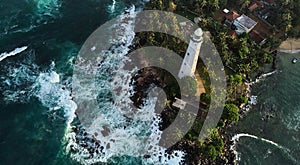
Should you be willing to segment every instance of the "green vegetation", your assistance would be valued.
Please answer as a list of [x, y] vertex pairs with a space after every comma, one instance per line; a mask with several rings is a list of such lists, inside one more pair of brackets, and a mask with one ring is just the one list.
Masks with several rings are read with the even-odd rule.
[[234, 38], [230, 36], [226, 35], [225, 31], [220, 33], [216, 35], [218, 36], [217, 37], [213, 39], [214, 43], [216, 44], [217, 48], [219, 51], [225, 65], [233, 70], [233, 71], [242, 75], [248, 75], [257, 71], [258, 71], [259, 67], [262, 66], [267, 63], [271, 63], [273, 62], [273, 58], [271, 54], [267, 52], [264, 51], [260, 46], [255, 44], [253, 40], [250, 39], [248, 34], [244, 34], [242, 35], [238, 38]]
[[194, 78], [187, 76], [185, 78], [184, 76], [181, 80], [182, 85], [183, 85], [181, 94], [182, 93], [190, 96], [194, 96], [196, 94], [197, 90], [197, 82]]
[[[277, 0], [270, 6], [265, 5], [265, 8], [269, 8], [269, 15], [266, 21], [270, 23], [273, 27], [272, 31], [273, 31], [274, 35], [276, 33], [281, 33], [281, 31], [285, 32], [281, 34], [281, 38], [284, 33], [287, 33], [289, 37], [300, 37], [300, 27], [299, 29], [300, 23], [300, 16], [299, 18], [300, 12], [300, 0]], [[248, 0], [228, 0], [229, 3], [231, 7], [238, 9], [242, 9], [243, 11], [248, 12], [247, 9], [252, 1]]]
[[[255, 43], [247, 33], [243, 34], [238, 37], [229, 36], [227, 33], [231, 28], [222, 25], [221, 21], [215, 19], [217, 13], [230, 3], [231, 8], [233, 8], [237, 11], [244, 11], [249, 13], [248, 8], [252, 1], [248, 0], [172, 0], [150, 0], [145, 9], [152, 9], [170, 11], [185, 16], [192, 21], [197, 16], [201, 18], [199, 24], [202, 29], [211, 33], [211, 39], [215, 45], [220, 55], [224, 65], [227, 76], [227, 98], [222, 117], [218, 124], [217, 128], [213, 130], [209, 138], [198, 144], [198, 136], [207, 113], [206, 111], [210, 104], [212, 87], [211, 89], [210, 78], [207, 69], [201, 60], [198, 61], [197, 70], [203, 81], [206, 93], [200, 95], [200, 106], [199, 113], [192, 127], [183, 140], [177, 146], [193, 145], [191, 146], [198, 149], [187, 151], [200, 156], [194, 159], [201, 161], [204, 157], [205, 163], [212, 164], [212, 161], [218, 160], [221, 153], [224, 148], [224, 142], [222, 138], [219, 134], [221, 129], [232, 122], [239, 121], [239, 107], [248, 101], [245, 82], [250, 80], [254, 77], [262, 72], [264, 65], [273, 63], [275, 57], [267, 50], [272, 50], [280, 45], [282, 41], [278, 36], [278, 31], [282, 30], [290, 36], [295, 36], [300, 35], [299, 31], [300, 19], [297, 15], [300, 15], [300, 0], [291, 1], [287, 0], [276, 1], [274, 6], [276, 13], [267, 20], [274, 24], [268, 37], [267, 43], [262, 46]], [[162, 33], [144, 32], [136, 35], [136, 42], [138, 46], [160, 46], [172, 50], [183, 57], [188, 46], [177, 38]], [[187, 84], [183, 90], [192, 95], [197, 91], [197, 84], [193, 78], [183, 78], [184, 84]], [[172, 26], [164, 25], [165, 31], [180, 31], [179, 22], [173, 17], [169, 15], [169, 20], [173, 22]], [[174, 88], [168, 84], [165, 89], [174, 94], [168, 95], [169, 107], [175, 96], [178, 96], [178, 87]], [[164, 117], [169, 125], [176, 116], [176, 110], [171, 109], [168, 115]], [[160, 24], [152, 24], [151, 21], [146, 26], [160, 26]], [[148, 20], [155, 19], [155, 14]]]
[[278, 1], [275, 1], [274, 8], [273, 6], [273, 11], [272, 15], [269, 20], [271, 23], [275, 25], [276, 30], [282, 30], [286, 32], [289, 36], [294, 37], [300, 37], [299, 29], [300, 21], [300, 16], [299, 18], [300, 12], [300, 0], [292, 0], [294, 1], [288, 0], [282, 0]]
[[205, 143], [201, 145], [202, 149], [203, 152], [205, 157], [211, 160], [214, 160], [221, 154], [224, 147], [224, 143], [222, 138], [220, 136], [216, 130], [213, 130], [213, 131], [209, 138]]
[[248, 98], [246, 97], [241, 96], [239, 99], [239, 101], [242, 105], [243, 104], [248, 102]]
[[233, 75], [230, 75], [230, 81], [231, 83], [239, 85], [243, 83], [243, 80], [241, 75], [237, 74]]
[[239, 112], [239, 108], [236, 105], [232, 104], [226, 104], [223, 112], [222, 117], [224, 120], [233, 121], [238, 121], [239, 117], [238, 110]]
[[211, 101], [211, 95], [208, 93], [202, 93], [200, 97], [200, 100], [202, 104], [209, 105]]
[[[220, 4], [218, 0], [203, 2], [201, 5], [201, 9], [195, 10], [195, 9], [199, 3], [191, 0], [188, 1], [190, 5], [182, 5], [183, 1], [173, 1], [151, 0], [146, 6], [147, 9], [155, 9], [169, 11], [173, 11], [176, 13], [183, 13], [187, 15], [192, 19], [195, 13], [200, 12], [199, 14], [206, 14], [209, 16], [201, 20], [207, 25], [202, 28], [206, 30], [214, 29], [212, 32], [217, 34], [223, 29], [220, 23], [213, 20], [211, 16], [214, 16], [212, 12], [218, 9], [222, 6], [226, 4], [225, 1], [221, 1], [225, 4]], [[172, 50], [183, 57], [188, 46], [177, 38], [162, 33], [148, 32], [138, 33], [135, 40], [139, 47], [148, 46], [160, 46]], [[201, 60], [199, 60], [197, 70], [203, 80], [203, 83], [207, 93], [201, 95], [201, 104], [206, 105], [203, 110], [201, 107], [199, 113], [190, 130], [184, 137], [183, 141], [198, 142], [198, 137], [202, 127], [206, 115], [205, 108], [208, 108], [211, 100], [210, 91], [211, 93], [210, 78], [207, 69]], [[211, 133], [209, 139], [199, 146], [199, 150], [190, 151], [199, 156], [199, 159], [206, 158], [209, 160], [214, 160], [221, 154], [224, 147], [224, 143], [223, 140], [218, 133], [218, 128]], [[197, 90], [197, 83], [192, 77], [185, 77], [181, 80], [184, 85], [185, 83], [182, 94], [187, 93], [190, 95], [194, 95]], [[171, 78], [163, 78], [171, 82], [164, 89], [168, 96], [168, 105], [170, 105], [174, 97], [178, 97], [178, 87], [173, 87], [174, 83]], [[164, 129], [164, 125], [169, 125], [176, 116], [178, 112], [175, 110], [169, 112], [162, 116], [164, 123], [161, 129]], [[178, 31], [179, 29], [177, 20], [171, 17], [165, 19], [173, 20], [174, 24], [171, 27], [167, 26], [163, 27], [166, 31], [170, 30], [174, 31]], [[149, 24], [144, 26], [159, 26], [158, 22], [155, 24], [147, 23]], [[161, 77], [167, 77], [164, 71], [160, 71]], [[225, 122], [222, 122], [220, 126], [224, 126]], [[237, 82], [239, 77], [235, 77]], [[151, 19], [155, 18], [154, 14]], [[206, 13], [202, 11], [206, 9]], [[178, 134], [182, 134], [179, 131]]]

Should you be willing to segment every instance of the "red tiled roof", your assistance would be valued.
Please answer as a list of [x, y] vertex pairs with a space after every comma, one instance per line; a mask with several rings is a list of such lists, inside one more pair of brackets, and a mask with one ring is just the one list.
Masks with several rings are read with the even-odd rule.
[[253, 31], [249, 33], [250, 38], [256, 42], [258, 44], [259, 44], [265, 39], [260, 33], [255, 30], [253, 30]]
[[237, 31], [231, 30], [230, 29], [227, 33], [227, 35], [237, 38], [238, 38], [238, 34], [235, 32]]
[[259, 7], [257, 3], [255, 2], [254, 2], [249, 6], [248, 10], [251, 12], [255, 10], [255, 9]]
[[251, 12], [255, 10], [256, 8], [264, 6], [262, 5], [264, 4], [260, 1], [256, 1], [252, 2], [250, 6], [248, 8], [249, 11]]
[[226, 19], [228, 19], [232, 21], [233, 21], [240, 16], [239, 14], [233, 11], [229, 12], [229, 13], [225, 15]]

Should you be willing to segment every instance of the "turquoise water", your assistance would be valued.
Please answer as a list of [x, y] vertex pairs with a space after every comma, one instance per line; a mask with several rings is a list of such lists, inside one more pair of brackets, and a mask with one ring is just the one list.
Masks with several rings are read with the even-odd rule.
[[292, 64], [291, 61], [294, 57], [300, 58], [300, 54], [289, 54], [281, 53], [278, 60], [279, 64], [278, 69], [276, 73], [260, 81], [260, 82], [252, 86], [252, 94], [257, 96], [258, 102], [248, 114], [231, 130], [237, 133], [244, 133], [254, 135], [259, 138], [263, 138], [272, 141], [274, 144], [262, 140], [249, 137], [241, 137], [237, 145], [237, 150], [240, 154], [240, 164], [246, 165], [247, 164], [299, 164], [300, 158], [300, 101], [300, 63]]
[[0, 89], [0, 164], [78, 164], [65, 151], [65, 146], [64, 139], [68, 117], [66, 113], [73, 106], [70, 97], [71, 86], [72, 66], [75, 60], [80, 47], [89, 35], [102, 24], [120, 14], [126, 9], [133, 5], [140, 5], [140, 1], [118, 1], [114, 2], [110, 0], [88, 0], [84, 1], [76, 0], [71, 1], [57, 0], [1, 0], [0, 5], [0, 55], [13, 54], [16, 49], [27, 45], [27, 49], [12, 56], [6, 58], [0, 61], [0, 78], [1, 82]]
[[[92, 32], [106, 21], [115, 17], [134, 4], [139, 5], [139, 1], [88, 0], [84, 1], [76, 0], [71, 1], [63, 0], [1, 0], [0, 5], [0, 52], [13, 55], [0, 61], [0, 164], [79, 164], [66, 151], [66, 130], [70, 130], [68, 123], [74, 104], [71, 99], [72, 66], [79, 50], [85, 40]], [[253, 94], [258, 96], [258, 103], [245, 119], [242, 119], [234, 129], [234, 133], [246, 133], [270, 140], [276, 144], [257, 139], [246, 137], [241, 137], [237, 147], [241, 160], [240, 164], [295, 164], [299, 157], [300, 147], [299, 143], [300, 139], [300, 126], [299, 117], [300, 113], [299, 92], [298, 88], [300, 84], [299, 77], [300, 69], [299, 64], [291, 65], [291, 57], [296, 56], [300, 59], [300, 55], [294, 55], [282, 54], [280, 58], [278, 72], [257, 84], [253, 87]], [[142, 163], [142, 158], [130, 156], [115, 156], [107, 161], [111, 164], [138, 164]], [[260, 119], [265, 116], [268, 112], [274, 117], [265, 122]], [[27, 46], [26, 50], [14, 55], [15, 49]]]

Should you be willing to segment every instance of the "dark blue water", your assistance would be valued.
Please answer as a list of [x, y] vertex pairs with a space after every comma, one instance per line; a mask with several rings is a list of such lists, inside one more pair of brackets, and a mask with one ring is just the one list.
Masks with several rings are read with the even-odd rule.
[[[71, 89], [72, 66], [75, 62], [78, 51], [90, 34], [105, 22], [115, 17], [134, 4], [139, 7], [139, 1], [117, 0], [113, 6], [113, 0], [74, 0], [70, 1], [64, 0], [1, 0], [0, 5], [0, 52], [11, 52], [17, 48], [27, 46], [27, 49], [17, 55], [8, 57], [0, 61], [0, 164], [78, 164], [66, 151], [65, 137], [68, 118], [66, 114], [72, 107], [72, 102], [69, 97]], [[233, 131], [237, 133], [246, 133], [275, 142], [280, 147], [258, 139], [246, 137], [241, 137], [237, 147], [241, 160], [240, 164], [298, 164], [300, 150], [299, 117], [299, 77], [300, 69], [299, 64], [291, 65], [290, 60], [295, 55], [281, 54], [278, 73], [261, 82], [253, 87], [253, 94], [258, 96], [258, 105], [254, 106], [253, 111], [249, 112], [248, 116], [240, 121]], [[114, 158], [108, 161], [112, 164], [138, 164], [142, 162], [138, 157], [123, 156]], [[268, 114], [275, 116], [265, 121], [260, 120]], [[56, 80], [59, 74], [59, 81]]]
[[[26, 50], [14, 56], [8, 57], [0, 61], [0, 77], [1, 81], [0, 92], [0, 164], [75, 164], [76, 161], [71, 160], [70, 156], [65, 153], [63, 139], [65, 134], [67, 117], [65, 115], [63, 102], [67, 104], [71, 101], [60, 97], [65, 96], [68, 98], [72, 73], [72, 65], [82, 44], [92, 32], [104, 23], [122, 13], [127, 8], [134, 4], [138, 6], [140, 1], [116, 1], [112, 9], [113, 0], [74, 0], [70, 1], [64, 0], [1, 0], [0, 5], [0, 53], [10, 52], [23, 46], [28, 46]], [[56, 73], [60, 76], [60, 84], [48, 83], [55, 80]], [[59, 110], [50, 109], [56, 106], [61, 107]], [[65, 87], [67, 90], [60, 90]]]
[[[257, 105], [254, 105], [252, 110], [250, 110], [245, 118], [241, 119], [231, 130], [236, 133], [244, 133], [257, 136], [255, 137], [242, 136], [237, 144], [237, 150], [240, 154], [240, 164], [246, 165], [255, 164], [299, 164], [300, 156], [300, 117], [300, 87], [300, 63], [292, 64], [291, 60], [295, 57], [300, 59], [300, 54], [292, 54], [280, 53], [278, 59], [278, 69], [276, 73], [262, 80], [258, 83], [252, 86], [252, 94], [257, 96], [258, 101]], [[263, 138], [272, 142], [269, 142], [259, 138]]]

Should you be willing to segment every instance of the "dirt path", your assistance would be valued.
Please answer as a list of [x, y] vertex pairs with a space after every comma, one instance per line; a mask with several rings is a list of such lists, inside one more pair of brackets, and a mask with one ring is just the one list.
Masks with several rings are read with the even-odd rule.
[[197, 80], [197, 91], [195, 95], [195, 96], [199, 96], [203, 93], [205, 93], [205, 89], [203, 83], [203, 82], [199, 74], [198, 74], [196, 71], [195, 76]]

